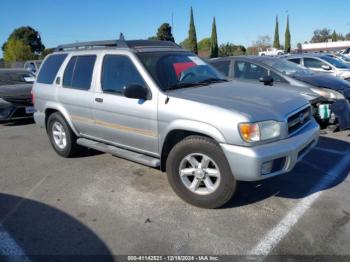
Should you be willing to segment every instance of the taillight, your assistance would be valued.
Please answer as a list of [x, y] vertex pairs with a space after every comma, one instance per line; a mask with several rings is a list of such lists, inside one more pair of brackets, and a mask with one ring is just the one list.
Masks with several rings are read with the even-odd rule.
[[35, 97], [33, 93], [33, 91], [31, 91], [31, 98], [33, 106], [35, 103]]

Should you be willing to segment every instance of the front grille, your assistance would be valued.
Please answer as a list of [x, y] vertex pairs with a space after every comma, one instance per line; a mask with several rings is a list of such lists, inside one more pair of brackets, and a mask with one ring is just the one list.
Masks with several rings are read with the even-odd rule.
[[288, 133], [291, 134], [297, 131], [303, 127], [311, 118], [312, 116], [310, 107], [307, 107], [290, 116], [288, 119]]

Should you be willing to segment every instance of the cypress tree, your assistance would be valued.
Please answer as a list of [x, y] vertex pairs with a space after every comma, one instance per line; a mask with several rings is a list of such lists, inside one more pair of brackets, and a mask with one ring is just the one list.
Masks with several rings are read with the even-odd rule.
[[290, 53], [291, 49], [291, 37], [289, 25], [289, 16], [287, 16], [287, 22], [285, 36], [285, 51], [286, 53]]
[[211, 39], [210, 58], [213, 58], [218, 57], [219, 53], [219, 51], [217, 38], [216, 21], [214, 16], [212, 27], [211, 38]]
[[278, 49], [280, 48], [279, 33], [279, 29], [278, 16], [276, 16], [275, 32], [274, 36], [274, 40], [273, 47]]
[[338, 35], [334, 29], [332, 36], [332, 42], [334, 42], [338, 41]]
[[197, 40], [196, 33], [195, 24], [194, 26], [193, 10], [191, 6], [190, 17], [190, 21], [189, 36], [188, 38], [189, 42], [190, 50], [196, 54], [198, 54]]

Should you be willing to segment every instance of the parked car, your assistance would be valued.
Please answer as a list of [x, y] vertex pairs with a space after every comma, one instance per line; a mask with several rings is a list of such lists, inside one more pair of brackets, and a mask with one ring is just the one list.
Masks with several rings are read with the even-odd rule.
[[[291, 90], [305, 96], [310, 102], [313, 107], [313, 113], [315, 117], [320, 123], [326, 124], [335, 124], [338, 120], [340, 129], [345, 129], [350, 127], [350, 111], [348, 101], [350, 101], [350, 83], [344, 80], [328, 75], [316, 73], [286, 60], [272, 57], [246, 56], [239, 56], [235, 57], [230, 57], [214, 59], [210, 60], [210, 63], [226, 76], [237, 81], [243, 81], [258, 84], [260, 81], [262, 85], [273, 86], [283, 89]], [[323, 97], [320, 100], [319, 96]]]
[[34, 108], [32, 103], [31, 94], [32, 86], [35, 79], [33, 74], [23, 69], [0, 69], [0, 121], [6, 121], [18, 119], [23, 118], [30, 118], [33, 116]]
[[42, 60], [29, 60], [31, 61], [26, 61], [24, 65], [24, 69], [28, 70], [29, 71], [35, 75], [36, 75], [39, 70], [40, 66], [42, 62]]
[[334, 56], [335, 57], [340, 60], [344, 63], [347, 63], [345, 64], [350, 65], [350, 57], [345, 55], [341, 53], [335, 53]]
[[312, 70], [316, 72], [328, 74], [350, 81], [350, 68], [347, 64], [332, 57], [331, 57], [326, 53], [306, 53], [302, 54], [298, 54], [285, 56], [281, 57], [290, 61], [303, 66]]
[[317, 143], [319, 135], [319, 127], [312, 116], [309, 103], [301, 96], [273, 88], [262, 88], [254, 84], [237, 84], [227, 81], [223, 75], [193, 53], [183, 49], [174, 43], [163, 41], [113, 41], [108, 41], [68, 44], [61, 46], [44, 60], [33, 89], [36, 111], [34, 117], [39, 126], [45, 127], [54, 150], [62, 157], [74, 156], [83, 147], [92, 148], [166, 171], [171, 186], [180, 197], [191, 204], [207, 208], [214, 208], [225, 204], [235, 192], [237, 180], [253, 181], [267, 178], [289, 172], [302, 157]]
[[350, 57], [350, 48], [347, 48], [339, 52], [341, 54], [345, 56]]
[[284, 50], [282, 50], [274, 48], [267, 48], [267, 50], [265, 51], [259, 52], [259, 56], [275, 56], [282, 55], [284, 54]]

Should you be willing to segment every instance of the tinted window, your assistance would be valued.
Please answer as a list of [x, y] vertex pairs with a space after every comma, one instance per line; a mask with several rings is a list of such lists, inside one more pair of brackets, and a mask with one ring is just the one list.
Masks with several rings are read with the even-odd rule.
[[230, 75], [229, 74], [229, 71], [230, 61], [219, 61], [217, 62], [213, 62], [212, 65], [218, 70], [226, 76]]
[[326, 64], [319, 60], [311, 58], [304, 58], [304, 66], [310, 68], [320, 68], [323, 66], [321, 65], [326, 65]]
[[56, 76], [56, 75], [64, 60], [67, 56], [67, 54], [59, 54], [57, 55], [52, 55], [47, 58], [44, 63], [42, 67], [38, 76], [37, 81], [39, 83], [48, 84], [52, 84]]
[[273, 78], [274, 82], [281, 82], [286, 83], [285, 79], [280, 76], [277, 74], [271, 71], [270, 72], [270, 76]]
[[162, 90], [169, 90], [173, 88], [181, 88], [180, 85], [189, 85], [212, 79], [219, 81], [226, 81], [224, 76], [210, 65], [192, 53], [186, 52], [166, 52], [141, 52], [137, 54], [144, 66]]
[[83, 90], [87, 90], [90, 89], [92, 77], [96, 56], [94, 55], [86, 55], [82, 56], [78, 56], [72, 57], [67, 66], [65, 70], [63, 81], [63, 86], [66, 87]]
[[72, 84], [73, 72], [77, 58], [76, 56], [75, 56], [71, 58], [65, 70], [63, 80], [63, 86], [67, 87], [71, 87]]
[[127, 56], [117, 55], [105, 55], [103, 62], [102, 75], [101, 80], [102, 90], [105, 92], [117, 93], [121, 93], [123, 88], [128, 85], [136, 84], [137, 85], [145, 86], [143, 79], [132, 62]]
[[297, 64], [300, 64], [301, 60], [300, 58], [292, 58], [294, 59], [290, 59], [288, 60]]
[[268, 75], [268, 71], [264, 68], [255, 64], [249, 63], [250, 62], [237, 61], [236, 63], [235, 61], [234, 72], [234, 77], [237, 78], [244, 79], [257, 80], [261, 77], [267, 76]]
[[342, 68], [340, 69], [348, 68], [348, 66], [344, 63], [341, 61], [337, 59], [332, 56], [326, 56], [328, 55], [324, 56], [323, 55], [322, 59], [329, 63], [337, 68]]

